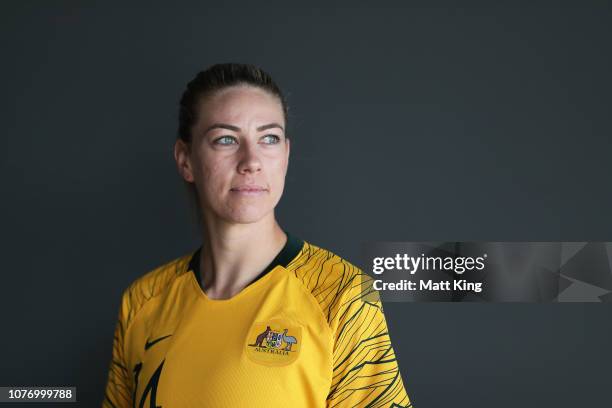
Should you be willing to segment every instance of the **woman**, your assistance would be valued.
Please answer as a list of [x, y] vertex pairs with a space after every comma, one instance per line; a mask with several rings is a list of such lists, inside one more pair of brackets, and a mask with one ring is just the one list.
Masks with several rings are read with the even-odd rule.
[[136, 279], [124, 293], [115, 334], [112, 359], [103, 407], [112, 407], [298, 407], [410, 407], [389, 337], [381, 303], [375, 292], [363, 299], [361, 271], [335, 254], [285, 233], [274, 217], [274, 209], [282, 195], [291, 145], [286, 133], [287, 107], [281, 92], [269, 75], [254, 66], [239, 64], [217, 64], [198, 74], [189, 84], [181, 99], [178, 137], [174, 153], [180, 176], [192, 187], [200, 215], [203, 246]]

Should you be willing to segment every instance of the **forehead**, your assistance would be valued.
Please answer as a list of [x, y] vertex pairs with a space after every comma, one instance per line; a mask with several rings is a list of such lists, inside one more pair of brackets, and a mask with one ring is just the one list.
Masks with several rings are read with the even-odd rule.
[[276, 122], [280, 123], [284, 122], [283, 111], [279, 98], [262, 89], [247, 85], [239, 85], [223, 89], [201, 100], [198, 107], [199, 125], [215, 122], [221, 122], [238, 125], [242, 124], [266, 122]]

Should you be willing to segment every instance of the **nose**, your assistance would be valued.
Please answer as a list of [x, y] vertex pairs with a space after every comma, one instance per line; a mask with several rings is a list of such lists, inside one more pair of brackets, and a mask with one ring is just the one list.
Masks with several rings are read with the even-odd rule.
[[243, 143], [240, 148], [241, 150], [241, 156], [238, 165], [238, 171], [240, 174], [253, 173], [259, 172], [262, 168], [260, 159], [258, 155], [256, 143], [254, 146], [250, 143]]

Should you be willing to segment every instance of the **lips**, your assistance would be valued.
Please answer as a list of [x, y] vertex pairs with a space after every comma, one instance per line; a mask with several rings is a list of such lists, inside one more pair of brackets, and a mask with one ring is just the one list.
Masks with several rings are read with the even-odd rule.
[[241, 185], [235, 186], [230, 189], [230, 191], [234, 192], [243, 193], [259, 193], [268, 191], [268, 189], [262, 186], [258, 185], [254, 185], [250, 184], [251, 185]]

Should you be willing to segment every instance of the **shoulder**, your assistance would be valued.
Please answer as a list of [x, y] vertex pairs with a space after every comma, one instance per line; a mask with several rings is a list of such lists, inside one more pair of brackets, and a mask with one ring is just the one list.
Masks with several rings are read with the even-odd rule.
[[122, 297], [122, 307], [126, 329], [133, 319], [146, 303], [150, 300], [164, 292], [177, 278], [188, 271], [188, 266], [192, 256], [195, 251], [189, 253], [174, 259], [157, 267], [134, 280], [124, 291]]
[[362, 273], [361, 270], [350, 262], [331, 251], [318, 246], [304, 240], [304, 244], [299, 254], [289, 263], [288, 268], [296, 272], [296, 274], [305, 279], [305, 283], [310, 287], [316, 287], [318, 278], [322, 278], [342, 281], [353, 278]]
[[355, 265], [331, 251], [305, 241], [302, 249], [287, 267], [304, 286], [317, 301], [329, 325], [334, 330], [336, 321], [344, 310], [351, 305], [360, 305], [364, 300], [364, 295], [368, 294], [374, 303], [378, 298], [377, 293], [366, 293], [363, 289], [372, 286], [367, 284], [371, 278]]

